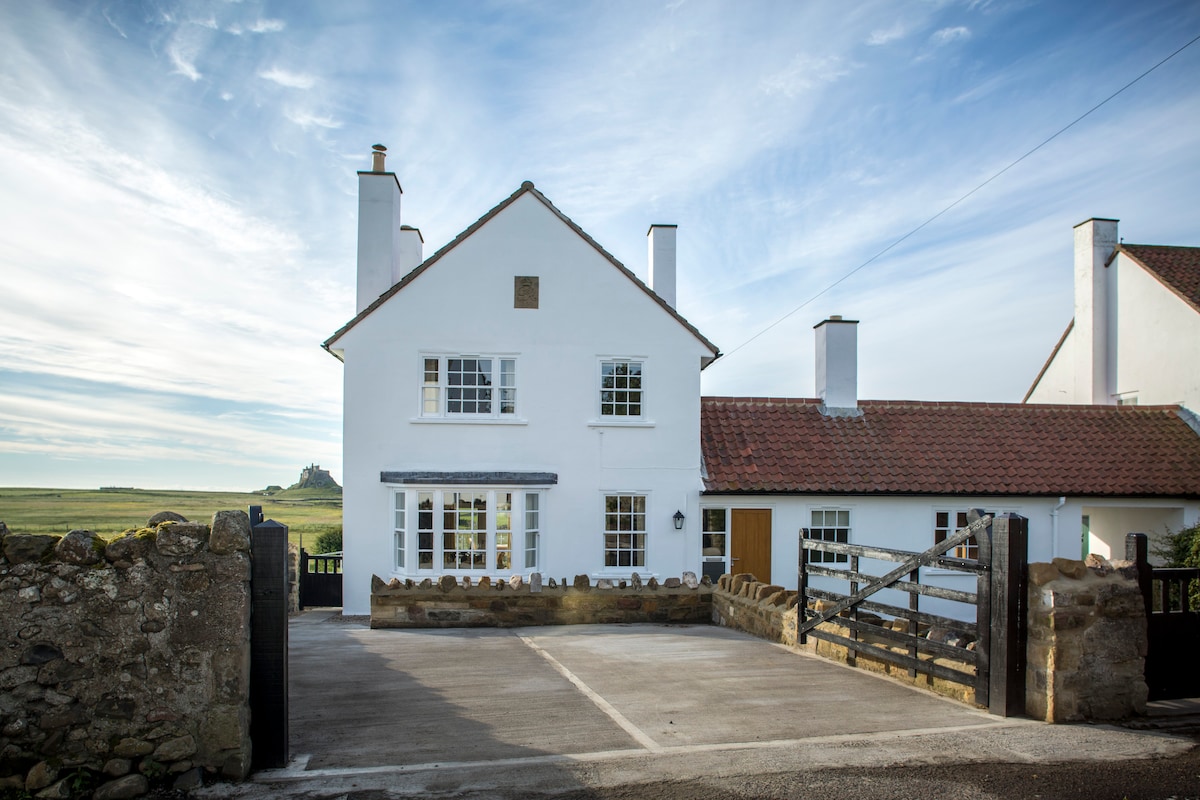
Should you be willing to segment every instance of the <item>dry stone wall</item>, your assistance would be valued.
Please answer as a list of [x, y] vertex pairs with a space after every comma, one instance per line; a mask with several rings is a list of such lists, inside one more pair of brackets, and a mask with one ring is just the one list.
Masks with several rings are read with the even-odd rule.
[[1136, 565], [1127, 561], [1110, 562], [1093, 554], [1085, 561], [1063, 559], [1029, 565], [1026, 712], [1031, 716], [1053, 722], [1124, 719], [1144, 712], [1149, 692], [1144, 677], [1144, 661], [1147, 650], [1147, 625], [1144, 602], [1137, 581]]
[[504, 582], [485, 577], [475, 582], [450, 576], [416, 582], [395, 580], [388, 584], [373, 575], [370, 624], [372, 628], [514, 627], [527, 626], [600, 623], [650, 623], [705, 624], [711, 619], [713, 594], [710, 580], [697, 581], [695, 573], [687, 573], [681, 578], [668, 578], [660, 584], [656, 579], [612, 582], [600, 579], [594, 586], [587, 575], [577, 575], [571, 583], [550, 579], [543, 585], [540, 574], [527, 583], [520, 575]]
[[250, 526], [245, 512], [223, 511], [213, 516], [212, 524], [168, 521], [106, 541], [83, 529], [60, 536], [11, 533], [0, 523], [0, 680], [0, 787], [48, 797], [68, 797], [82, 782], [97, 786], [97, 799], [135, 796], [154, 784], [197, 785], [208, 773], [242, 779], [250, 767], [249, 712]]

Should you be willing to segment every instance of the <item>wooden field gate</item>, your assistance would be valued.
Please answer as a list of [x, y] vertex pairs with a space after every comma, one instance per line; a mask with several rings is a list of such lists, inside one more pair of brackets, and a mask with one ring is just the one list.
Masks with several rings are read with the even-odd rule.
[[1151, 566], [1148, 561], [1148, 536], [1142, 533], [1129, 533], [1126, 538], [1126, 559], [1135, 563], [1147, 616], [1147, 651], [1144, 673], [1151, 701], [1195, 697], [1200, 696], [1200, 678], [1195, 667], [1200, 659], [1200, 568], [1168, 568]]
[[327, 554], [310, 554], [301, 548], [299, 568], [299, 606], [301, 610], [308, 607], [341, 607], [343, 602], [343, 588], [342, 557], [341, 553]]
[[[968, 525], [922, 553], [810, 539], [808, 529], [802, 529], [798, 589], [798, 642], [805, 645], [808, 636], [847, 647], [850, 664], [857, 655], [867, 655], [908, 669], [910, 677], [923, 674], [973, 687], [975, 703], [1000, 716], [1016, 716], [1024, 713], [1028, 521], [1015, 513], [992, 516], [976, 510], [968, 514]], [[924, 583], [921, 570], [927, 568], [946, 569], [976, 574], [974, 593]], [[974, 623], [928, 613], [919, 608], [922, 596], [973, 605], [976, 610]], [[921, 634], [934, 626], [952, 629], [976, 637], [973, 650], [925, 638]], [[909, 593], [908, 608], [867, 600], [885, 588]], [[880, 577], [860, 570], [861, 560], [899, 562], [898, 566]], [[812, 587], [809, 578], [818, 576], [848, 582], [848, 591], [843, 593]], [[902, 630], [881, 626], [860, 618], [860, 610], [902, 621]], [[977, 559], [949, 557], [946, 552], [964, 545], [973, 537], [978, 546]], [[957, 670], [933, 661], [940, 656], [966, 663], [971, 671]], [[822, 600], [820, 613], [808, 606]], [[846, 563], [846, 568], [834, 568], [831, 563]]]

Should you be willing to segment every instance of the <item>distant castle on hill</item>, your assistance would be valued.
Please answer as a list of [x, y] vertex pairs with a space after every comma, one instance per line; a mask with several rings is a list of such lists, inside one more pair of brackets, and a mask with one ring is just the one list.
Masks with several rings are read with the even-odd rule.
[[328, 470], [322, 469], [319, 465], [311, 464], [302, 470], [299, 481], [288, 488], [291, 489], [301, 489], [316, 488], [320, 489], [331, 488], [340, 490], [342, 488], [333, 478]]

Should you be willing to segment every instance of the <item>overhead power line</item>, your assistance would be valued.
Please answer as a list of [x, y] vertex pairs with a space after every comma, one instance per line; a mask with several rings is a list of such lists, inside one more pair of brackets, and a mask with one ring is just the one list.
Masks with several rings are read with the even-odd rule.
[[1182, 52], [1200, 40], [1198, 35], [1127, 83], [1068, 124], [1051, 135], [1031, 149], [917, 226], [885, 247], [857, 266], [850, 270], [809, 298], [722, 356], [713, 366], [727, 361], [730, 357], [857, 273], [908, 239], [1038, 151]]

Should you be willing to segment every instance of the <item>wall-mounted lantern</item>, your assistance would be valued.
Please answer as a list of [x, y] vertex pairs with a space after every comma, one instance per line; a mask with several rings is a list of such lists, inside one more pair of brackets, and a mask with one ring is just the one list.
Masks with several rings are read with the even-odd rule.
[[675, 530], [682, 530], [685, 518], [684, 514], [678, 509], [672, 517]]

